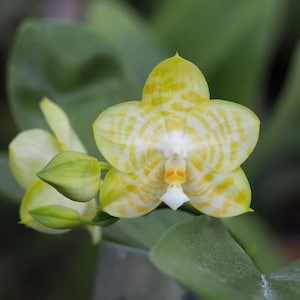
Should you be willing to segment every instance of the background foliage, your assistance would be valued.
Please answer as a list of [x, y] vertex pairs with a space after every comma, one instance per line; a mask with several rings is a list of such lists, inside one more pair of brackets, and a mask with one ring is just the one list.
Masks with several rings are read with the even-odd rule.
[[[142, 88], [147, 75], [158, 62], [178, 51], [181, 55], [198, 65], [205, 75], [210, 87], [212, 98], [227, 99], [247, 105], [260, 116], [262, 123], [261, 135], [257, 148], [244, 166], [252, 187], [254, 214], [223, 221], [229, 231], [259, 268], [259, 274], [275, 272], [287, 260], [299, 257], [300, 207], [300, 82], [300, 27], [298, 15], [300, 7], [299, 1], [263, 0], [226, 0], [100, 1], [24, 1], [0, 2], [0, 57], [1, 61], [0, 162], [1, 231], [0, 266], [0, 299], [88, 299], [92, 290], [97, 249], [89, 245], [88, 238], [83, 230], [77, 230], [65, 236], [45, 236], [18, 225], [18, 207], [23, 195], [9, 172], [7, 157], [7, 145], [18, 131], [35, 127], [46, 128], [37, 104], [42, 97], [46, 96], [58, 103], [70, 117], [75, 129], [91, 154], [98, 156], [90, 127], [91, 123], [104, 108], [120, 101], [140, 99]], [[104, 231], [108, 239], [149, 250], [167, 228], [180, 221], [189, 220], [190, 216], [184, 213], [171, 213], [162, 211], [131, 221], [122, 220]], [[47, 278], [39, 277], [41, 271]], [[48, 296], [43, 295], [45, 290], [49, 291]], [[59, 273], [53, 266], [59, 266]]]

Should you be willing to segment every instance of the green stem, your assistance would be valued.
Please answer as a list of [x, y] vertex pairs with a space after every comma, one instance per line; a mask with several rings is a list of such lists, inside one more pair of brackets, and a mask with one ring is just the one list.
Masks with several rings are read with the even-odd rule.
[[109, 163], [101, 161], [98, 162], [101, 169], [102, 170], [108, 170], [112, 168], [112, 167]]

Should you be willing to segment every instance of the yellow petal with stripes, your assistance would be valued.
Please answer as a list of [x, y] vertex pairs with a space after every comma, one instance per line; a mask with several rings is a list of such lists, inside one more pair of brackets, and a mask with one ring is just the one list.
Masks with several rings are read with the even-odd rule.
[[259, 120], [253, 112], [244, 106], [231, 102], [220, 100], [212, 100], [198, 106], [190, 112], [186, 120], [185, 130], [194, 142], [193, 150], [198, 156], [204, 166], [218, 172], [227, 172], [235, 169], [241, 165], [252, 152], [257, 142], [259, 133]]
[[223, 174], [213, 173], [211, 176], [210, 186], [204, 191], [200, 192], [198, 196], [194, 193], [193, 194], [189, 193], [188, 189], [185, 190], [186, 194], [190, 197], [190, 201], [192, 205], [203, 213], [216, 217], [229, 217], [252, 211], [250, 207], [251, 197], [251, 190], [247, 178], [240, 167], [233, 172], [225, 175]]
[[176, 54], [176, 55], [161, 62], [151, 72], [145, 84], [143, 92], [142, 102], [148, 105], [153, 105], [165, 115], [171, 114], [175, 114], [178, 112], [188, 111], [197, 105], [202, 102], [208, 101], [209, 97], [209, 92], [207, 83], [202, 73], [197, 66]]
[[202, 164], [202, 160], [201, 153], [195, 153], [194, 155], [190, 155], [186, 160], [186, 172], [185, 183], [181, 185], [184, 191], [189, 198], [193, 198], [198, 197], [204, 193], [211, 187], [211, 183], [214, 179], [216, 172], [206, 167]]
[[136, 101], [131, 101], [116, 105], [111, 107], [102, 112], [93, 124], [94, 136], [98, 148], [105, 158], [117, 169], [124, 172], [133, 172], [146, 164], [150, 155], [154, 152], [158, 143], [162, 138], [166, 131], [165, 126], [165, 121], [160, 112], [153, 107], [144, 105], [140, 102]]
[[100, 209], [101, 209], [113, 216], [123, 218], [131, 218], [143, 215], [155, 209], [160, 203], [160, 198], [166, 191], [167, 186], [164, 182], [164, 168], [165, 160], [161, 157], [157, 155], [152, 157], [145, 166], [144, 168], [134, 173], [124, 173], [114, 169], [111, 169], [106, 176], [101, 187], [100, 198]]

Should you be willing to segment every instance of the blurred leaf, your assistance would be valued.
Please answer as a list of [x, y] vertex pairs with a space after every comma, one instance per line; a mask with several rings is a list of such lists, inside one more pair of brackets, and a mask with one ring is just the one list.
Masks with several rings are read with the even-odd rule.
[[[9, 66], [9, 88], [12, 110], [19, 127], [23, 129], [46, 126], [39, 109], [38, 104], [42, 97], [46, 96], [61, 106], [69, 116], [73, 126], [91, 154], [99, 154], [95, 146], [92, 134], [91, 125], [101, 111], [108, 106], [123, 101], [139, 97], [147, 74], [150, 70], [161, 58], [160, 50], [145, 28], [137, 22], [131, 21], [131, 15], [127, 16], [125, 11], [110, 4], [104, 4], [103, 10], [91, 5], [89, 12], [93, 12], [89, 26], [91, 30], [77, 23], [50, 21], [28, 21], [23, 24], [17, 35]], [[105, 20], [105, 22], [95, 24], [96, 20]], [[120, 23], [115, 22], [120, 19]]]
[[[285, 84], [276, 106], [269, 119], [263, 124], [260, 140], [251, 158], [251, 164], [247, 164], [247, 169], [251, 178], [257, 179], [256, 177], [264, 170], [269, 170], [273, 178], [274, 176], [274, 183], [279, 180], [274, 175], [274, 170], [281, 172], [283, 167], [289, 166], [293, 166], [299, 162], [300, 144], [300, 131], [296, 129], [300, 127], [300, 86], [299, 82], [300, 74], [300, 42], [296, 49]], [[285, 181], [284, 176], [281, 180]]]
[[[100, 112], [106, 107], [128, 97], [129, 85], [113, 48], [107, 40], [99, 35], [89, 31], [78, 24], [72, 23], [48, 21], [27, 21], [22, 26], [18, 33], [9, 66], [9, 88], [12, 110], [16, 120], [21, 129], [40, 127], [45, 127], [45, 123], [39, 110], [38, 102], [45, 96], [58, 103], [68, 114], [75, 129], [89, 150], [95, 150], [92, 134], [91, 124]], [[135, 86], [130, 86], [133, 91]]]
[[[283, 24], [286, 18], [285, 9], [286, 4], [282, 1], [278, 0], [259, 0], [253, 2], [252, 11], [252, 23], [251, 27], [244, 35], [240, 37], [239, 43], [232, 48], [228, 56], [217, 68], [213, 75], [211, 85], [211, 89], [214, 97], [219, 97], [239, 102], [254, 109], [260, 108], [262, 99], [261, 90], [265, 82], [265, 78], [268, 68], [276, 50], [276, 46], [282, 34]], [[240, 2], [247, 2], [246, 0]]]
[[[158, 268], [172, 276], [196, 294], [206, 299], [240, 299], [264, 299], [261, 284], [260, 274], [250, 259], [238, 245], [234, 241], [227, 232], [221, 221], [216, 219], [205, 216], [201, 216], [186, 222], [178, 224], [171, 228], [158, 242], [152, 249], [150, 253], [151, 259]], [[252, 293], [255, 297], [249, 298]]]
[[22, 198], [24, 193], [23, 191], [16, 182], [10, 170], [8, 159], [8, 154], [1, 151], [0, 156], [0, 194], [4, 196], [6, 198], [10, 200], [19, 204]]
[[267, 227], [263, 220], [258, 217], [256, 213], [248, 213], [250, 214], [245, 214], [232, 218], [227, 218], [221, 219], [227, 228], [233, 238], [239, 243], [254, 262], [260, 271], [264, 273], [269, 273], [277, 270], [282, 267], [284, 263], [283, 254], [278, 250], [279, 246], [272, 237], [271, 231]]
[[297, 260], [281, 270], [279, 272], [269, 275], [271, 287], [275, 290], [278, 297], [275, 299], [287, 299], [291, 300], [295, 299], [295, 300], [300, 298], [300, 288], [299, 284], [300, 280], [300, 260]]
[[145, 216], [139, 218], [131, 219], [121, 219], [117, 222], [111, 226], [103, 228], [105, 237], [110, 240], [123, 244], [141, 248], [146, 249], [150, 249], [153, 245], [158, 239], [168, 228], [177, 223], [186, 220], [190, 219], [192, 216], [189, 214], [179, 211], [174, 212], [169, 209], [163, 210], [157, 210]]
[[148, 75], [154, 66], [166, 57], [164, 51], [157, 41], [144, 20], [133, 10], [120, 1], [90, 1], [85, 14], [85, 23], [87, 27], [107, 39], [113, 46], [124, 67], [126, 74], [134, 84], [136, 88], [133, 94], [134, 99], [126, 99], [122, 98], [122, 100], [137, 100], [141, 98], [143, 86]]
[[150, 257], [154, 264], [160, 269], [173, 277], [186, 287], [198, 295], [205, 299], [228, 300], [236, 300], [245, 299], [250, 300], [273, 299], [285, 299], [294, 300], [299, 299], [300, 293], [300, 288], [299, 284], [300, 276], [300, 266], [298, 262], [294, 265], [279, 272], [268, 275], [261, 274], [250, 259], [238, 244], [230, 237], [221, 221], [211, 217], [205, 216], [201, 216], [174, 226], [166, 233], [162, 237], [151, 250]]
[[198, 65], [207, 77], [213, 98], [231, 99], [253, 107], [258, 101], [258, 90], [268, 62], [274, 49], [274, 44], [278, 38], [284, 15], [284, 3], [279, 0], [255, 0], [251, 1], [245, 0], [224, 1], [220, 0], [207, 0], [169, 1], [165, 0], [153, 20], [155, 30], [168, 44], [172, 51], [178, 50], [180, 54]]

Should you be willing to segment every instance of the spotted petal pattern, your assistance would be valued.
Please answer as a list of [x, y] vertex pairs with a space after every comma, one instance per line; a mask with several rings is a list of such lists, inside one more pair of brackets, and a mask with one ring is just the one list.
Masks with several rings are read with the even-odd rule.
[[175, 115], [180, 112], [186, 112], [200, 103], [208, 101], [209, 97], [209, 90], [205, 79], [201, 71], [193, 64], [183, 59], [178, 55], [165, 60], [156, 66], [150, 74], [145, 84], [143, 92], [142, 101], [145, 104], [154, 106], [161, 111], [164, 115], [175, 114]]
[[209, 215], [217, 217], [229, 217], [252, 211], [249, 207], [251, 199], [251, 190], [247, 179], [241, 168], [239, 168], [228, 174], [210, 173], [210, 180], [207, 189], [201, 192], [201, 190], [197, 196], [197, 192], [190, 193], [187, 189], [186, 191], [188, 196], [190, 196], [190, 201], [193, 206], [202, 212]]
[[252, 111], [241, 105], [227, 101], [219, 100], [212, 100], [204, 104], [198, 106], [190, 112], [186, 120], [186, 125], [185, 130], [197, 142], [194, 150], [201, 159], [201, 163], [205, 166], [215, 171], [222, 172], [227, 172], [235, 169], [243, 163], [253, 150], [256, 144], [258, 139], [259, 121], [256, 115]]
[[160, 112], [153, 107], [144, 105], [140, 102], [136, 101], [132, 101], [110, 107], [101, 114], [96, 120], [93, 125], [94, 134], [97, 146], [106, 159], [116, 168], [124, 172], [132, 172], [138, 169], [145, 164], [146, 164], [154, 149], [166, 131], [165, 126], [165, 121]]
[[110, 170], [106, 176], [102, 186], [101, 187], [101, 199], [100, 208], [106, 212], [116, 217], [128, 218], [140, 216], [149, 212], [156, 208], [160, 203], [160, 197], [166, 190], [166, 186], [164, 182], [164, 158], [158, 155], [153, 155], [148, 161], [143, 169], [133, 173], [124, 173], [114, 169]]

